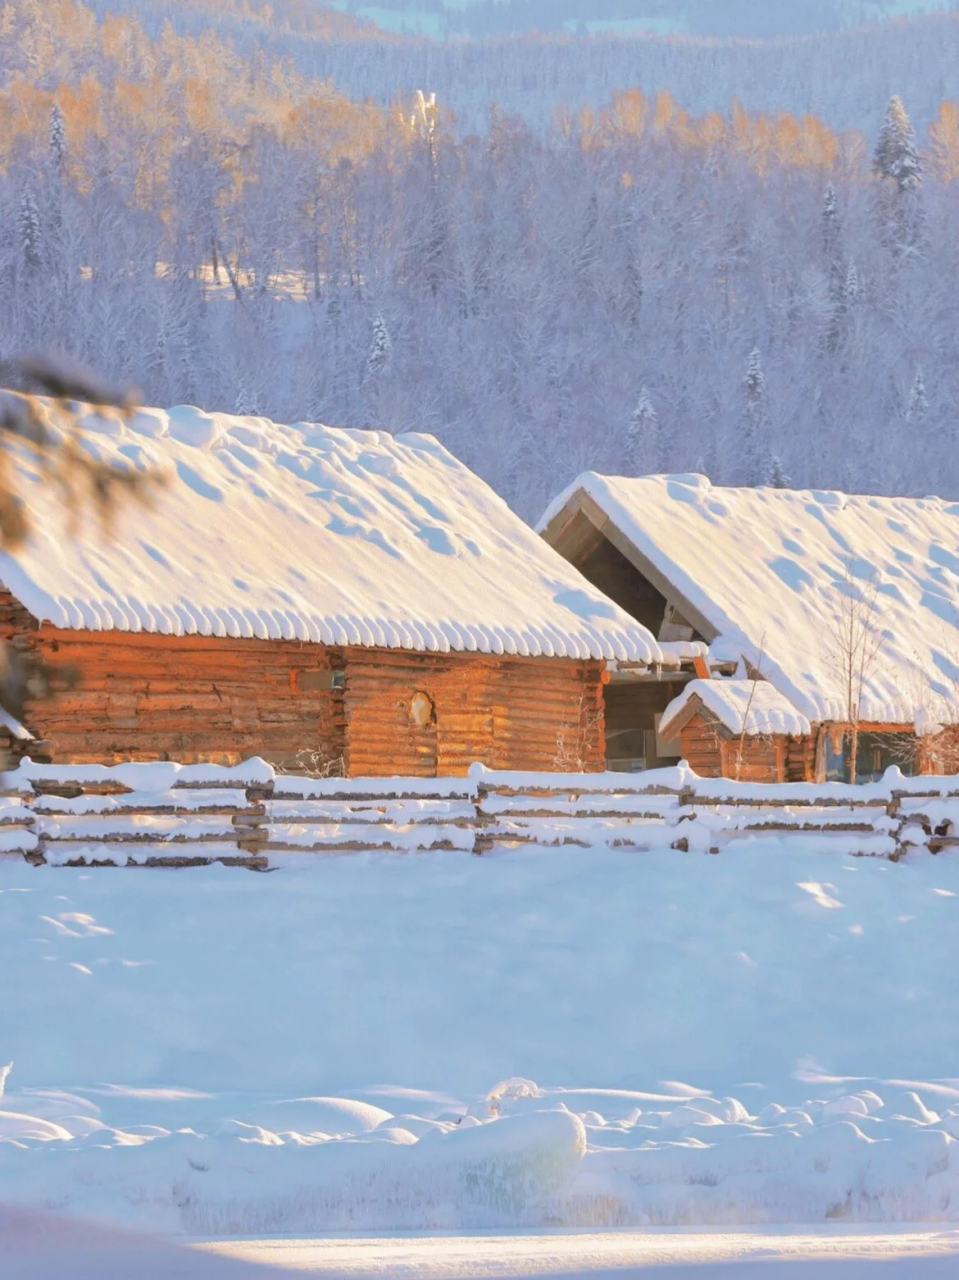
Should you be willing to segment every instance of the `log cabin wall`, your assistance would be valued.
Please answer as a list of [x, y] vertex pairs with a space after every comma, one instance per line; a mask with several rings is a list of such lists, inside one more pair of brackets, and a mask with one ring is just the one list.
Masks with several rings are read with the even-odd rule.
[[691, 717], [683, 727], [679, 735], [681, 755], [688, 763], [695, 773], [702, 777], [723, 777], [723, 739], [717, 723], [698, 714]]
[[[355, 648], [346, 651], [347, 771], [352, 776], [463, 774], [475, 760], [497, 769], [598, 771], [604, 767], [605, 748], [602, 687], [603, 662], [464, 654], [425, 654], [405, 651]], [[429, 699], [424, 718], [422, 702], [412, 706], [417, 693]]]
[[[790, 744], [804, 740], [790, 739], [783, 735], [748, 737], [741, 743], [739, 737], [731, 736], [711, 717], [697, 712], [684, 725], [679, 734], [682, 756], [699, 776], [731, 778], [746, 782], [777, 782], [802, 779], [789, 776], [790, 762]], [[800, 760], [804, 760], [804, 751], [800, 749]], [[793, 760], [797, 751], [793, 748]]]
[[463, 774], [475, 759], [497, 769], [602, 770], [605, 756], [603, 697], [604, 662], [471, 654], [436, 654], [354, 647], [339, 649], [303, 642], [59, 629], [35, 622], [12, 597], [0, 595], [0, 635], [31, 650], [55, 668], [77, 672], [77, 686], [52, 698], [27, 704], [26, 724], [43, 742], [29, 748], [33, 756], [66, 763], [170, 760], [232, 764], [256, 754], [279, 766], [303, 772], [378, 776]]
[[782, 735], [764, 737], [747, 737], [741, 744], [739, 738], [733, 738], [723, 743], [722, 749], [723, 761], [723, 776], [744, 782], [773, 783], [785, 780], [785, 751], [787, 739]]
[[345, 749], [345, 717], [342, 691], [332, 688], [332, 671], [343, 667], [343, 655], [322, 646], [298, 642], [142, 633], [63, 631], [44, 625], [32, 635], [35, 648], [52, 665], [77, 671], [76, 687], [45, 701], [28, 705], [27, 726], [44, 740], [45, 751], [54, 762], [101, 762], [169, 760], [229, 764], [260, 754], [275, 764], [311, 772], [341, 772]]

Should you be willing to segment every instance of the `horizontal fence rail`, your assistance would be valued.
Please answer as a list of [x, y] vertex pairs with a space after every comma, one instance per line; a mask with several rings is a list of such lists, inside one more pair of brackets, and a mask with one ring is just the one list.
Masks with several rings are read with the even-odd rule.
[[0, 779], [0, 855], [65, 866], [190, 866], [218, 862], [264, 870], [313, 854], [439, 851], [485, 852], [520, 847], [613, 847], [637, 852], [665, 848], [686, 852], [719, 853], [733, 842], [775, 836], [789, 843], [850, 855], [896, 858], [920, 849], [936, 853], [959, 843], [959, 777], [906, 777], [893, 767], [880, 782], [855, 787], [838, 784], [750, 784], [698, 777], [686, 766], [632, 775], [497, 773], [476, 765], [466, 778], [315, 778], [279, 774], [263, 760], [253, 759], [235, 767], [173, 764], [39, 765], [27, 760]]

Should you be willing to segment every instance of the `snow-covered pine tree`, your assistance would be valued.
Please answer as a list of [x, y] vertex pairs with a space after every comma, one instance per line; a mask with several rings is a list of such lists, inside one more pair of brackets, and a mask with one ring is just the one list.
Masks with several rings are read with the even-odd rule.
[[260, 412], [257, 394], [245, 378], [241, 378], [238, 384], [234, 408], [234, 413], [239, 416], [259, 416]]
[[25, 187], [22, 193], [18, 213], [18, 228], [22, 258], [29, 269], [37, 269], [41, 263], [41, 222], [39, 210], [33, 192], [29, 187]]
[[837, 196], [834, 187], [829, 183], [824, 194], [822, 216], [824, 252], [827, 267], [829, 283], [829, 315], [824, 343], [829, 351], [835, 351], [839, 346], [842, 333], [843, 315], [846, 309], [845, 283], [846, 271], [841, 241], [841, 226]]
[[391, 363], [392, 355], [392, 341], [382, 313], [377, 312], [373, 321], [372, 338], [366, 364], [365, 382], [374, 382], [384, 373]]
[[599, 258], [598, 238], [599, 220], [599, 204], [597, 196], [594, 191], [589, 198], [574, 257], [576, 269], [582, 274], [586, 275], [594, 268]]
[[925, 388], [924, 379], [921, 369], [917, 369], [913, 383], [906, 417], [908, 422], [915, 423], [920, 422], [925, 419], [929, 406]]
[[915, 133], [901, 98], [897, 94], [890, 99], [874, 155], [874, 170], [882, 177], [894, 181], [900, 194], [917, 189], [922, 183], [922, 170], [920, 157], [915, 141]]
[[766, 386], [765, 379], [761, 364], [761, 354], [758, 347], [754, 347], [749, 354], [747, 364], [747, 371], [744, 381], [744, 385], [748, 402], [752, 406], [757, 406], [765, 401], [766, 393]]
[[765, 476], [766, 441], [769, 427], [768, 394], [758, 347], [754, 347], [749, 354], [746, 373], [743, 383], [746, 402], [746, 411], [744, 419], [742, 462], [744, 483], [753, 486], [763, 483]]
[[858, 303], [862, 296], [862, 286], [857, 268], [855, 263], [850, 263], [847, 269], [844, 290], [845, 301], [847, 305], [852, 306]]
[[52, 163], [56, 173], [61, 173], [65, 162], [67, 146], [65, 123], [62, 111], [58, 103], [54, 101], [50, 115], [48, 133], [48, 141]]
[[624, 269], [621, 299], [623, 319], [630, 328], [635, 328], [640, 321], [644, 290], [642, 271], [632, 244], [628, 244]]
[[780, 457], [777, 453], [773, 453], [770, 457], [767, 471], [766, 484], [771, 487], [779, 489], [789, 488], [790, 480], [783, 467]]
[[627, 473], [633, 475], [655, 474], [660, 468], [659, 419], [645, 384], [641, 389], [637, 405], [631, 416], [626, 433], [626, 459]]
[[829, 182], [824, 193], [822, 214], [824, 243], [827, 258], [831, 258], [834, 253], [839, 222], [838, 203], [835, 188]]

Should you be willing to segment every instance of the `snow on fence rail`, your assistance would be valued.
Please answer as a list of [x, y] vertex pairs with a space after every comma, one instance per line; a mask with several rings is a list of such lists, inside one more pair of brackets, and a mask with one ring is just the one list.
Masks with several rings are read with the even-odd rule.
[[717, 854], [733, 841], [772, 835], [791, 844], [855, 855], [895, 858], [918, 848], [936, 852], [959, 843], [959, 776], [907, 778], [893, 767], [880, 782], [854, 787], [837, 784], [751, 784], [697, 777], [686, 765], [636, 775], [496, 773], [476, 764], [466, 778], [312, 778], [280, 774], [259, 758], [235, 767], [178, 764], [40, 765], [27, 760], [0, 779], [0, 854], [56, 865], [196, 865], [217, 862], [265, 870], [297, 855], [365, 851], [457, 850], [478, 853], [520, 846], [609, 846], [638, 851], [661, 848]]

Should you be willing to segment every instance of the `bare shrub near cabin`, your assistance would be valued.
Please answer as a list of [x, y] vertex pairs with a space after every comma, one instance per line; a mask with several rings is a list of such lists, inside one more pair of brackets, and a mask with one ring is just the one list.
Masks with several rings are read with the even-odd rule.
[[581, 693], [578, 704], [578, 716], [564, 718], [557, 732], [556, 741], [556, 752], [552, 761], [555, 771], [570, 773], [585, 772], [589, 764], [592, 745], [598, 740], [602, 728], [603, 718], [601, 711], [587, 705], [585, 688]]
[[919, 772], [938, 774], [956, 774], [959, 769], [959, 673], [951, 675], [943, 673], [935, 682], [923, 674], [918, 654], [913, 654], [912, 678], [906, 681], [908, 702], [913, 708], [913, 737], [907, 742], [901, 734], [899, 745], [892, 751], [898, 765], [915, 768]]
[[886, 639], [877, 620], [876, 598], [879, 584], [874, 576], [860, 581], [848, 569], [836, 589], [837, 610], [832, 625], [827, 628], [828, 651], [827, 658], [836, 675], [842, 694], [842, 706], [845, 735], [848, 739], [848, 781], [855, 785], [857, 778], [857, 760], [863, 696], [866, 685]]
[[296, 753], [291, 760], [274, 765], [277, 775], [294, 776], [305, 776], [313, 778], [341, 778], [346, 776], [345, 758], [342, 753], [333, 757], [322, 751], [304, 747]]
[[765, 678], [762, 672], [762, 667], [765, 651], [765, 631], [760, 640], [757, 662], [754, 666], [744, 659], [743, 660], [750, 682], [750, 689], [742, 719], [742, 726], [738, 740], [735, 765], [735, 780], [740, 780], [747, 741], [771, 741], [771, 735], [749, 735], [748, 730], [749, 720], [756, 693], [757, 684]]
[[[127, 499], [148, 501], [161, 479], [157, 474], [99, 462], [94, 452], [84, 448], [83, 414], [90, 412], [126, 417], [135, 411], [139, 397], [131, 387], [109, 384], [78, 363], [61, 356], [41, 352], [0, 363], [0, 549], [14, 551], [28, 539], [31, 531], [30, 517], [16, 482], [13, 462], [17, 456], [27, 456], [39, 472], [44, 483], [54, 488], [71, 523], [88, 506], [98, 514], [107, 537], [118, 504]], [[6, 643], [0, 646], [0, 707], [18, 722], [23, 719], [25, 699], [45, 696], [76, 679], [76, 672], [53, 671], [45, 662]]]

